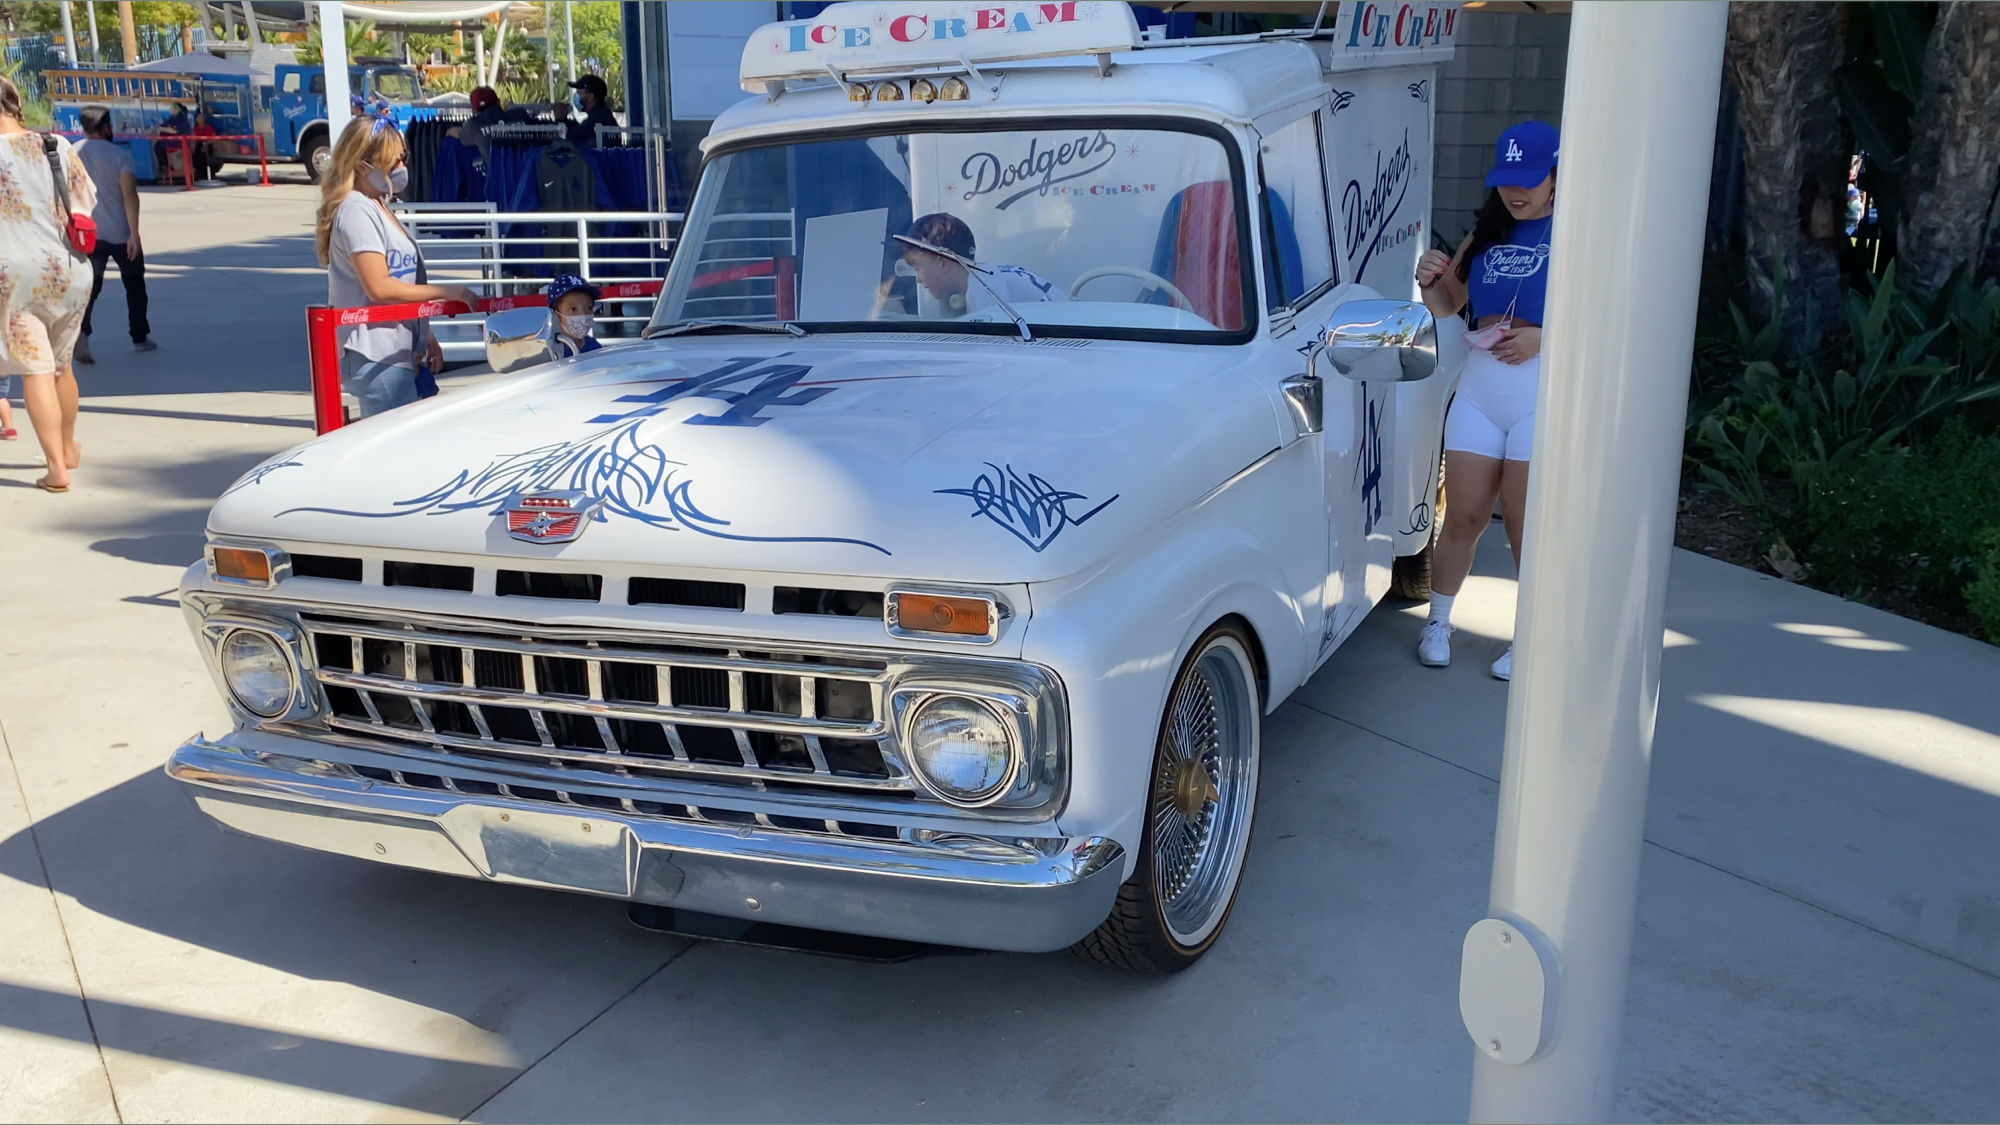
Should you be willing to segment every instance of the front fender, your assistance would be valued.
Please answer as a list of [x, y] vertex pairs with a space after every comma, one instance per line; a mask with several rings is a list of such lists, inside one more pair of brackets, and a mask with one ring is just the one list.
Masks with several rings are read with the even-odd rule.
[[1033, 613], [1024, 640], [1024, 658], [1054, 668], [1062, 676], [1071, 704], [1071, 789], [1059, 826], [1065, 833], [1082, 824], [1126, 847], [1127, 875], [1136, 860], [1158, 727], [1174, 677], [1196, 640], [1214, 623], [1233, 614], [1247, 622], [1262, 663], [1266, 710], [1275, 707], [1304, 679], [1313, 649], [1307, 624], [1325, 567], [1324, 525], [1317, 517], [1318, 469], [1303, 441], [1273, 454], [1133, 548], [1088, 574], [1031, 586]]

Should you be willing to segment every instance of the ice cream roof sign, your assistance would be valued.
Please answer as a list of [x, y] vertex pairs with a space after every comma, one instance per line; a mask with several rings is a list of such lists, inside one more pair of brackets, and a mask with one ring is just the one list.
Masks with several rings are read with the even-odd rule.
[[764, 25], [747, 40], [742, 58], [739, 82], [749, 92], [762, 92], [768, 84], [790, 78], [823, 77], [831, 70], [844, 74], [886, 71], [956, 63], [982, 64], [1000, 61], [1129, 50], [1138, 46], [1142, 37], [1128, 4], [1111, 0], [1057, 0], [1053, 2], [995, 4], [945, 1], [930, 3], [849, 2], [832, 4], [815, 17]]

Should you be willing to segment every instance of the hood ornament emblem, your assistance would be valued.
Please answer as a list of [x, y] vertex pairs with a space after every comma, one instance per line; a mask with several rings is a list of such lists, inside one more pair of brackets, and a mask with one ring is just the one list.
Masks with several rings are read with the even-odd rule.
[[578, 538], [601, 502], [580, 491], [548, 491], [516, 494], [503, 508], [508, 533], [512, 538], [529, 543], [565, 543]]

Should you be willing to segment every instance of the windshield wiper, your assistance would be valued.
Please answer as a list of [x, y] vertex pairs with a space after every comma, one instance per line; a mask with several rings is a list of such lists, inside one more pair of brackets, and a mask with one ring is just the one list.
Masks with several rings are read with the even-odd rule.
[[736, 330], [789, 335], [795, 337], [802, 337], [808, 334], [804, 328], [791, 321], [771, 324], [725, 321], [690, 321], [655, 330], [649, 330], [641, 334], [643, 338], [652, 339], [685, 334], [708, 330]]
[[991, 272], [979, 265], [970, 258], [944, 247], [907, 235], [897, 234], [890, 237], [919, 249], [948, 259], [966, 268], [969, 279], [977, 281], [1000, 308], [1010, 316], [1020, 333], [1022, 341], [1032, 342], [1033, 338], [1028, 322], [1014, 309], [982, 275]]

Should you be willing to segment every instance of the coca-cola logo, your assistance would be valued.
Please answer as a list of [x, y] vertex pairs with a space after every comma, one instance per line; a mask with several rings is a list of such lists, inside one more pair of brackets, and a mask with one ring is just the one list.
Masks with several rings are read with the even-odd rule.
[[993, 193], [1013, 191], [994, 205], [1000, 211], [1028, 195], [1047, 195], [1055, 185], [1089, 175], [1107, 166], [1117, 155], [1117, 146], [1102, 130], [1054, 145], [1042, 146], [1042, 138], [1032, 138], [1024, 155], [1003, 157], [995, 152], [976, 152], [963, 162], [959, 176], [968, 183], [962, 197], [967, 201]]
[[1550, 247], [1546, 244], [1527, 246], [1515, 244], [1500, 244], [1489, 248], [1484, 257], [1484, 268], [1488, 280], [1503, 278], [1517, 279], [1532, 276], [1542, 269], [1550, 253]]

